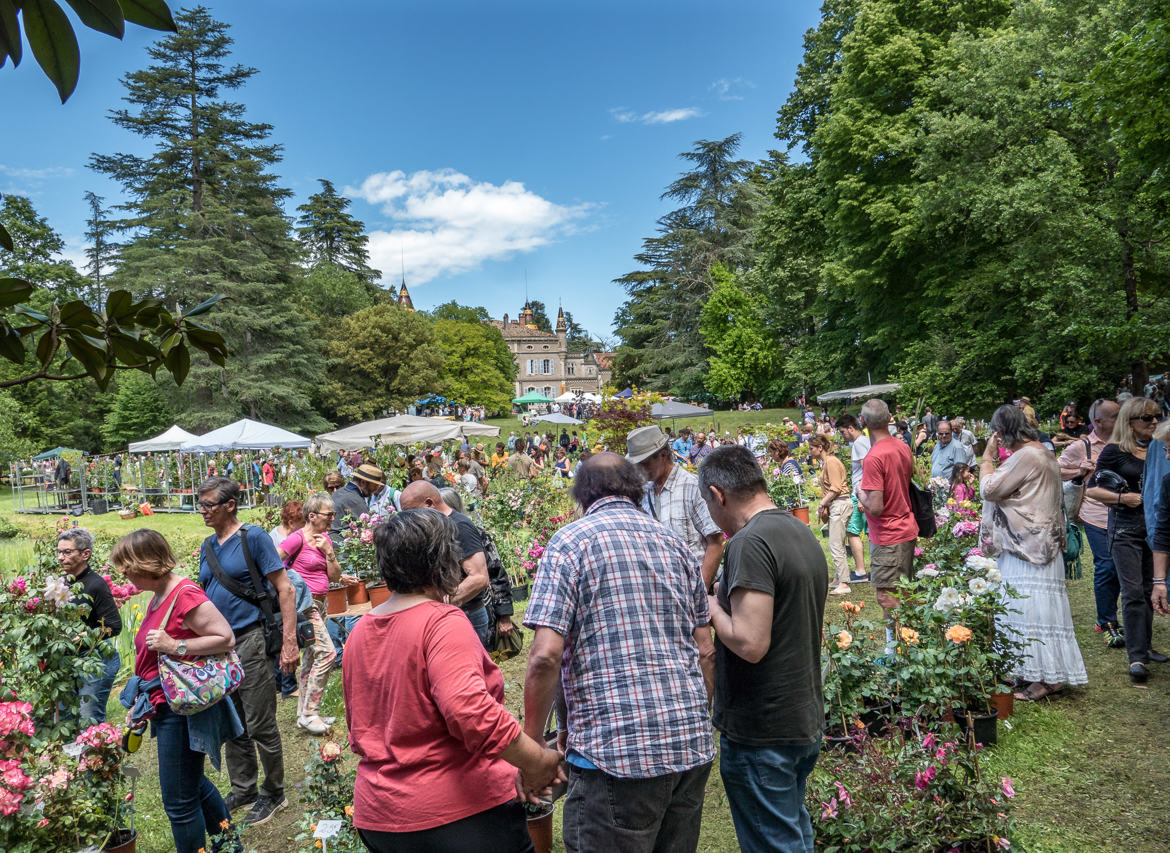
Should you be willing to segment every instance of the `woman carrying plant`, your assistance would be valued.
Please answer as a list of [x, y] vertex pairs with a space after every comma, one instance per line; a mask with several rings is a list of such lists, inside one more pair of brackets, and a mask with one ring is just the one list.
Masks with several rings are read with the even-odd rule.
[[[1087, 684], [1088, 678], [1075, 636], [1065, 583], [1064, 566], [1065, 528], [1060, 471], [1054, 455], [1039, 443], [1036, 430], [1028, 425], [1021, 410], [1006, 404], [994, 412], [990, 425], [991, 433], [982, 458], [980, 482], [985, 506], [981, 536], [983, 552], [996, 558], [1004, 583], [1013, 587], [1024, 597], [1013, 600], [1000, 628], [1010, 633], [1023, 645], [1017, 679], [1029, 684], [1014, 696], [1030, 702], [1060, 692], [1065, 686]], [[997, 469], [1000, 447], [1012, 453]]]
[[568, 454], [565, 448], [558, 446], [554, 452], [554, 463], [553, 467], [555, 476], [569, 479], [572, 475]]
[[810, 455], [814, 461], [820, 462], [819, 480], [823, 495], [818, 507], [818, 517], [821, 523], [829, 523], [829, 547], [834, 566], [834, 587], [829, 594], [842, 595], [851, 593], [846, 543], [846, 527], [852, 512], [852, 502], [849, 490], [849, 477], [843, 464], [832, 451], [832, 444], [825, 435], [815, 435], [809, 440]]
[[1151, 649], [1153, 607], [1151, 603], [1153, 572], [1153, 554], [1147, 540], [1146, 518], [1141, 496], [1147, 451], [1160, 417], [1160, 407], [1151, 398], [1135, 397], [1126, 401], [1119, 411], [1111, 438], [1099, 454], [1095, 472], [1089, 481], [1084, 495], [1107, 505], [1109, 512], [1107, 530], [1110, 550], [1120, 583], [1124, 632], [1131, 680], [1138, 684], [1148, 681], [1148, 662], [1166, 662], [1165, 656]]
[[437, 510], [419, 507], [394, 514], [374, 531], [378, 567], [393, 595], [362, 618], [349, 637], [343, 680], [350, 747], [360, 758], [355, 782], [353, 823], [368, 850], [399, 853], [493, 849], [494, 853], [533, 851], [523, 808], [516, 799], [518, 789], [531, 801], [552, 783], [564, 780], [560, 754], [528, 737], [504, 706], [503, 678], [460, 608], [443, 603], [462, 580], [455, 524]]
[[159, 777], [163, 807], [169, 819], [176, 853], [195, 853], [205, 847], [208, 831], [215, 836], [230, 816], [218, 789], [204, 774], [204, 757], [209, 755], [217, 771], [220, 766], [219, 745], [244, 732], [232, 701], [220, 701], [203, 712], [188, 716], [171, 711], [159, 681], [159, 654], [196, 657], [225, 653], [234, 647], [235, 637], [225, 618], [194, 581], [174, 574], [175, 558], [165, 538], [154, 530], [140, 529], [116, 541], [109, 559], [137, 588], [154, 593], [135, 638], [135, 677], [122, 693], [121, 702], [132, 709], [131, 724], [151, 718], [153, 736], [157, 738]]
[[285, 539], [276, 550], [287, 569], [295, 570], [303, 579], [312, 596], [312, 606], [305, 612], [314, 628], [314, 640], [303, 648], [299, 683], [297, 726], [313, 734], [323, 734], [333, 721], [321, 719], [319, 712], [322, 696], [337, 656], [326, 627], [327, 597], [330, 581], [341, 580], [341, 568], [328, 533], [335, 515], [332, 498], [319, 492], [309, 496], [304, 505], [305, 525]]
[[781, 474], [790, 477], [803, 476], [799, 463], [790, 456], [791, 452], [787, 442], [777, 439], [773, 439], [768, 444], [768, 454], [773, 463], [779, 466]]

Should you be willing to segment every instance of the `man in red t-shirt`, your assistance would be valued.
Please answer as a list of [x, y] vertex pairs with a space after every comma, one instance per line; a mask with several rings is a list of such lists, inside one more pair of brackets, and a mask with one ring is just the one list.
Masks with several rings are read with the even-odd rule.
[[893, 592], [900, 577], [910, 578], [914, 547], [919, 531], [909, 501], [909, 486], [913, 463], [910, 449], [901, 441], [891, 438], [888, 429], [890, 414], [888, 405], [880, 399], [871, 399], [862, 407], [860, 419], [868, 429], [872, 446], [866, 457], [861, 480], [859, 501], [868, 519], [870, 546], [870, 571], [877, 599], [888, 619], [899, 602]]

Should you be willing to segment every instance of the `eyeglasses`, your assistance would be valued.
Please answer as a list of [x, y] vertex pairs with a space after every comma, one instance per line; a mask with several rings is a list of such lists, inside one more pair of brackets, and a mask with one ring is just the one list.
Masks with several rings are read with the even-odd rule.
[[79, 553], [81, 549], [71, 548], [73, 549], [58, 549], [56, 553], [59, 557], [66, 556], [66, 557], [74, 553]]
[[223, 500], [219, 501], [199, 501], [198, 506], [201, 512], [208, 512], [217, 507], [226, 503], [228, 501]]
[[335, 512], [311, 512], [310, 515], [316, 515], [324, 517], [328, 517], [331, 518], [335, 516]]
[[1133, 416], [1129, 420], [1140, 420], [1146, 423], [1154, 422], [1158, 420], [1158, 415], [1149, 413]]

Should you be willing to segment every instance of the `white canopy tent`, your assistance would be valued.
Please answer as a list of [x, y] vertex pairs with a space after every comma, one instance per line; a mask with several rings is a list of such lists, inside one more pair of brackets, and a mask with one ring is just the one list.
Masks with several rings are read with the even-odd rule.
[[654, 403], [651, 408], [651, 417], [657, 420], [703, 416], [712, 414], [712, 410], [677, 401], [667, 401], [662, 403]]
[[571, 391], [567, 391], [553, 399], [558, 403], [568, 403], [576, 401], [579, 395]]
[[898, 391], [901, 387], [901, 383], [885, 383], [881, 384], [873, 384], [824, 393], [817, 396], [817, 401], [822, 403], [827, 401], [842, 400], [848, 401], [857, 399], [873, 397]]
[[354, 450], [372, 446], [376, 443], [405, 445], [421, 442], [436, 442], [470, 436], [499, 436], [499, 428], [477, 423], [408, 415], [400, 415], [366, 422], [319, 435], [314, 439], [322, 451]]
[[195, 434], [188, 432], [177, 425], [173, 426], [161, 434], [152, 438], [130, 443], [128, 448], [130, 453], [140, 453], [178, 450], [184, 442], [198, 438]]
[[549, 423], [569, 425], [574, 425], [584, 423], [582, 421], [562, 413], [553, 413], [535, 418], [534, 423], [544, 422]]
[[249, 419], [242, 419], [198, 437], [194, 437], [182, 443], [179, 448], [184, 453], [215, 452], [237, 450], [268, 450], [278, 447], [286, 449], [308, 448], [311, 444], [310, 440], [282, 428]]

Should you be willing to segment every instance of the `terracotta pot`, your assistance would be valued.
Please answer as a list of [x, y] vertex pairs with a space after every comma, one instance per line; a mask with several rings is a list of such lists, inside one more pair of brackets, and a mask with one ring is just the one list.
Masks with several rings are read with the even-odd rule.
[[532, 818], [527, 821], [528, 831], [534, 846], [536, 853], [550, 853], [553, 842], [553, 813], [550, 809], [549, 814], [536, 818]]
[[376, 585], [367, 585], [367, 591], [371, 605], [376, 606], [386, 601], [390, 596], [390, 592], [385, 583], [380, 583]]
[[800, 520], [807, 525], [810, 525], [810, 515], [808, 507], [802, 507], [797, 507], [791, 510], [791, 513]]
[[1014, 696], [1012, 692], [998, 693], [991, 694], [990, 699], [993, 706], [998, 712], [998, 719], [1006, 719], [1012, 716], [1014, 709]]
[[136, 830], [126, 829], [118, 829], [114, 830], [104, 849], [105, 853], [135, 853], [137, 834]]
[[327, 614], [332, 615], [342, 614], [347, 610], [347, 589], [344, 587], [330, 588], [327, 593]]
[[346, 587], [346, 597], [349, 604], [352, 605], [366, 603], [370, 600], [367, 590], [366, 585], [364, 581], [359, 581]]

